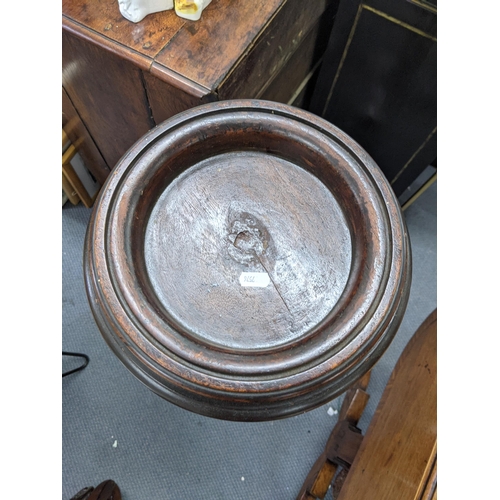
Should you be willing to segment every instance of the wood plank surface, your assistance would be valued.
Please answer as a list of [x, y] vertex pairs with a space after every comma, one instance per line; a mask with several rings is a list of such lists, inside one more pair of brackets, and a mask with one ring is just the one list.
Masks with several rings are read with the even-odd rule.
[[156, 125], [178, 113], [199, 105], [216, 100], [216, 94], [207, 94], [201, 97], [196, 96], [182, 90], [153, 76], [150, 73], [144, 72], [144, 81], [153, 117]]
[[69, 181], [63, 171], [62, 173], [62, 190], [64, 191], [68, 198], [71, 204], [76, 205], [80, 202], [80, 199], [76, 191]]
[[68, 138], [78, 151], [87, 167], [98, 181], [102, 185], [109, 174], [110, 170], [86, 128], [80, 118], [64, 89], [62, 89], [62, 127]]
[[199, 21], [191, 21], [180, 18], [173, 10], [150, 14], [138, 23], [129, 22], [120, 13], [117, 0], [63, 0], [62, 7], [64, 22], [67, 28], [81, 32], [87, 31], [86, 36], [92, 37], [95, 43], [101, 44], [125, 58], [134, 57], [131, 50], [141, 57], [142, 67], [153, 67], [153, 73], [160, 78], [165, 74], [176, 74], [209, 90], [213, 90], [246, 51], [280, 8], [290, 0], [255, 0], [251, 2], [241, 2], [237, 0], [213, 0], [204, 11]]
[[297, 50], [300, 45], [324, 13], [328, 6], [333, 3], [337, 6], [338, 0], [316, 0], [314, 8], [305, 8], [302, 0], [288, 0], [278, 11], [263, 34], [255, 42], [244, 59], [232, 69], [230, 73], [221, 84], [218, 91], [220, 99], [239, 98], [254, 98], [272, 78], [278, 73]]
[[137, 66], [97, 46], [63, 31], [63, 87], [77, 110], [82, 121], [90, 133], [108, 166], [112, 168], [128, 148], [139, 138], [155, 125], [151, 113], [142, 79], [142, 72]]
[[115, 42], [118, 50], [122, 49], [125, 55], [128, 47], [152, 61], [156, 55], [173, 37], [186, 21], [175, 14], [174, 10], [161, 12], [146, 16], [140, 23], [134, 23], [124, 18], [119, 11], [118, 0], [62, 0], [62, 9], [63, 17], [76, 23], [96, 33], [102, 38]]
[[94, 200], [90, 197], [80, 179], [74, 170], [70, 162], [76, 152], [76, 148], [72, 145], [71, 145], [62, 156], [62, 175], [66, 178], [67, 182], [63, 184], [63, 187], [69, 183], [79, 198], [88, 209], [92, 206]]
[[176, 35], [155, 58], [155, 62], [177, 73], [210, 90], [214, 90], [241, 57], [243, 57], [258, 35], [265, 27], [276, 12], [288, 0], [254, 0], [250, 2], [243, 2], [235, 0], [213, 0], [204, 12], [200, 21], [186, 23]]
[[314, 68], [319, 61], [326, 48], [338, 3], [335, 2], [330, 4], [328, 8], [316, 22], [303, 39], [298, 47], [288, 60], [284, 63], [279, 72], [273, 75], [257, 95], [258, 98], [284, 103], [288, 103], [303, 81]]
[[436, 488], [427, 488], [435, 470], [437, 430], [437, 311], [434, 311], [425, 321], [408, 344], [395, 367], [365, 437], [346, 479], [338, 500], [385, 500], [389, 499], [406, 500], [417, 500], [429, 497], [435, 493]]

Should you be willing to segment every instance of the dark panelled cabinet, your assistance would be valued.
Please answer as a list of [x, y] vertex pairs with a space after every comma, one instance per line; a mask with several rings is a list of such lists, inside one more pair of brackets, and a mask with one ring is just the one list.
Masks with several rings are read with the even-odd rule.
[[398, 197], [437, 157], [437, 26], [436, 22], [437, 6], [429, 2], [400, 0], [341, 0], [312, 100], [310, 110], [341, 128], [363, 146], [381, 168]]

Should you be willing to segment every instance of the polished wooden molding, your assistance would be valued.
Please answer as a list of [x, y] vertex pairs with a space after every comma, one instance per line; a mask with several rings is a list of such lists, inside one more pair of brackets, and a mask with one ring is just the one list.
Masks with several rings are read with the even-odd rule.
[[237, 100], [205, 104], [179, 114], [147, 133], [124, 155], [103, 187], [90, 221], [85, 248], [85, 278], [90, 304], [102, 335], [122, 362], [153, 391], [170, 401], [192, 411], [219, 418], [256, 421], [291, 416], [319, 406], [345, 391], [374, 365], [394, 337], [406, 309], [411, 279], [411, 252], [406, 226], [398, 203], [385, 177], [364, 150], [338, 128], [310, 113], [286, 105], [258, 100]]

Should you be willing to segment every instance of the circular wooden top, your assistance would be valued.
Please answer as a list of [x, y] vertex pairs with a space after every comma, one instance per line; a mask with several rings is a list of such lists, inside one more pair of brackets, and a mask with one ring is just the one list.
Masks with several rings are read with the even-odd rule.
[[257, 152], [231, 152], [208, 158], [191, 167], [171, 183], [158, 199], [148, 220], [144, 245], [146, 267], [151, 284], [162, 306], [184, 330], [199, 340], [232, 350], [257, 350], [274, 348], [299, 339], [325, 317], [339, 298], [346, 284], [351, 262], [351, 242], [349, 230], [341, 208], [331, 193], [317, 178], [289, 161]]
[[374, 364], [390, 342], [402, 318], [408, 297], [410, 276], [410, 248], [399, 205], [381, 172], [359, 145], [330, 124], [309, 113], [280, 104], [250, 100], [213, 103], [184, 112], [153, 129], [126, 153], [110, 176], [93, 211], [86, 242], [85, 272], [90, 303], [103, 337], [129, 369], [157, 394], [190, 410], [214, 417], [239, 420], [264, 420], [292, 415], [320, 405], [339, 394]]

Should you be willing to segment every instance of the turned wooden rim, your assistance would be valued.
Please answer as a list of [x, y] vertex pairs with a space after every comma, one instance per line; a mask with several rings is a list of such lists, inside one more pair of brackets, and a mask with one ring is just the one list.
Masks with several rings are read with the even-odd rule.
[[[255, 100], [236, 100], [203, 105], [180, 114], [154, 128], [129, 149], [111, 173], [94, 208], [86, 238], [85, 273], [88, 296], [95, 317], [104, 338], [124, 364], [150, 388], [163, 397], [185, 408], [211, 416], [240, 420], [260, 420], [287, 416], [318, 406], [340, 393], [377, 361], [392, 339], [401, 321], [409, 295], [411, 265], [409, 240], [399, 205], [386, 179], [368, 154], [352, 139], [333, 125], [307, 112], [281, 104]], [[287, 157], [287, 142], [302, 145], [306, 160], [300, 166], [316, 176], [341, 199], [352, 238], [352, 266], [345, 288], [340, 298], [327, 316], [300, 338], [268, 349], [230, 349], [207, 342], [181, 326], [162, 307], [151, 288], [143, 258], [144, 226], [157, 198], [169, 183], [190, 166], [190, 162], [204, 154], [214, 155], [229, 150], [260, 149], [271, 155]], [[271, 144], [247, 144], [244, 140], [246, 130], [259, 128], [273, 131], [276, 140]], [[221, 128], [233, 131], [222, 145], [215, 136]], [[313, 160], [331, 165], [326, 174], [316, 168]], [[342, 182], [342, 195], [335, 189]]]

